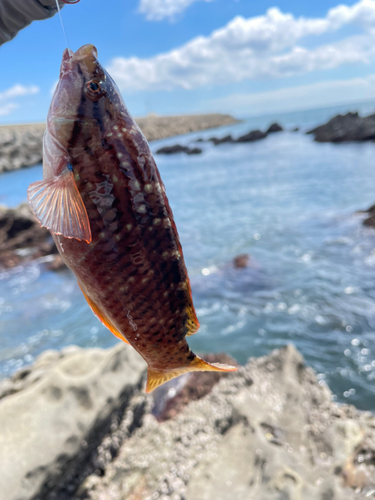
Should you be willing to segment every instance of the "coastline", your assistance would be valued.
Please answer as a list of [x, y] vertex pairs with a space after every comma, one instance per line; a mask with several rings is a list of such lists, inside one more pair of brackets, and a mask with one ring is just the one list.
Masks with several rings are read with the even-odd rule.
[[[42, 141], [44, 132], [46, 127], [46, 123], [34, 123], [30, 124], [22, 124], [0, 125], [0, 148], [1, 152], [0, 163], [0, 173], [4, 171], [10, 171], [35, 165], [42, 162]], [[239, 122], [230, 115], [222, 114], [185, 115], [169, 116], [160, 116], [152, 115], [135, 119], [148, 141], [152, 141], [180, 135], [196, 131], [205, 130]]]

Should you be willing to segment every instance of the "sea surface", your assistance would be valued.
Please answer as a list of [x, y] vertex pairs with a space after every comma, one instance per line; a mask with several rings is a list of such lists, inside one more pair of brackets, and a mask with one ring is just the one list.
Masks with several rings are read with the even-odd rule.
[[[201, 329], [189, 342], [196, 352], [227, 352], [244, 364], [249, 356], [260, 356], [288, 343], [294, 343], [317, 373], [321, 384], [329, 384], [336, 401], [353, 403], [359, 408], [375, 411], [375, 229], [362, 227], [363, 215], [355, 213], [375, 203], [375, 143], [351, 144], [317, 144], [305, 131], [351, 106], [345, 106], [273, 116], [253, 117], [233, 126], [168, 139], [150, 144], [153, 151], [163, 145], [176, 143], [198, 145], [204, 149], [201, 155], [155, 155], [177, 223], [192, 284], [193, 294]], [[49, 272], [44, 260], [0, 273], [0, 378], [8, 376], [19, 368], [30, 363], [45, 349], [60, 349], [68, 345], [110, 347], [118, 341], [92, 314], [70, 272]], [[3, 174], [0, 181], [0, 203], [15, 206], [26, 198], [27, 184], [42, 177], [41, 165], [29, 169]], [[249, 144], [229, 144], [193, 143], [199, 137], [223, 136], [229, 133], [236, 137], [254, 128], [265, 128], [276, 119], [286, 131], [270, 135], [264, 140]], [[233, 257], [244, 253], [251, 255], [248, 269], [233, 269]], [[368, 113], [375, 109], [374, 102], [351, 107]], [[297, 133], [290, 130], [297, 126], [301, 127]]]

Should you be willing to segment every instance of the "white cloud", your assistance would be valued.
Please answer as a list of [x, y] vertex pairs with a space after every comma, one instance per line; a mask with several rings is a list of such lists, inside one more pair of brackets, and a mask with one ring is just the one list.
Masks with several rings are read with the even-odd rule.
[[140, 13], [144, 14], [147, 20], [155, 21], [159, 21], [168, 18], [172, 20], [179, 14], [183, 12], [192, 4], [198, 1], [204, 1], [208, 2], [213, 0], [140, 0], [139, 11]]
[[35, 94], [39, 92], [39, 87], [35, 86], [28, 86], [28, 87], [18, 84], [17, 84], [12, 87], [2, 92], [0, 92], [0, 99], [11, 98], [22, 96]]
[[[281, 12], [278, 8], [270, 8], [264, 15], [246, 19], [240, 16], [236, 17], [224, 27], [214, 31], [207, 37], [196, 37], [184, 45], [170, 51], [147, 59], [118, 57], [112, 60], [108, 69], [122, 90], [132, 91], [147, 90], [170, 90], [178, 88], [189, 89], [212, 84], [236, 82], [246, 79], [264, 79], [295, 75], [318, 70], [337, 67], [343, 64], [371, 61], [375, 55], [375, 0], [362, 0], [350, 7], [341, 5], [328, 11], [324, 18], [297, 18], [290, 14]], [[336, 31], [346, 25], [355, 25], [362, 30], [363, 34], [343, 39], [335, 43], [322, 45], [310, 50], [301, 44], [302, 39], [313, 36], [318, 38], [322, 34]]]
[[[0, 102], [6, 99], [14, 99], [14, 98], [28, 95], [32, 95], [38, 93], [40, 89], [36, 86], [26, 86], [19, 84], [15, 84], [15, 85], [1, 92], [0, 93]], [[19, 105], [13, 102], [9, 102], [4, 105], [0, 105], [0, 116], [4, 116], [8, 115], [13, 111], [19, 107]]]
[[301, 86], [263, 92], [234, 94], [223, 98], [214, 99], [208, 102], [202, 103], [206, 110], [213, 110], [223, 112], [234, 112], [253, 115], [297, 110], [341, 104], [351, 103], [355, 101], [375, 99], [375, 73], [364, 78], [355, 78], [347, 80], [338, 80], [322, 82]]
[[0, 116], [5, 116], [11, 113], [11, 112], [19, 107], [17, 104], [13, 103], [10, 103], [3, 106], [0, 106]]

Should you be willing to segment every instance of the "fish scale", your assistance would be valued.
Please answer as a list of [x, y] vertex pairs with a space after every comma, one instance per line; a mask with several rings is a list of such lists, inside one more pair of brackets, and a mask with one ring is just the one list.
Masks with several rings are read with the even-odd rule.
[[235, 371], [235, 367], [207, 363], [190, 350], [186, 337], [195, 333], [199, 327], [192, 299], [190, 284], [176, 227], [161, 178], [145, 138], [126, 108], [115, 84], [98, 62], [96, 49], [91, 45], [85, 45], [74, 54], [68, 50], [64, 52], [59, 81], [52, 100], [47, 121], [47, 129], [44, 139], [43, 180], [32, 184], [27, 193], [32, 210], [41, 224], [50, 229], [62, 258], [75, 275], [90, 306], [99, 319], [118, 337], [134, 347], [148, 364], [147, 392], [170, 379], [189, 371]]

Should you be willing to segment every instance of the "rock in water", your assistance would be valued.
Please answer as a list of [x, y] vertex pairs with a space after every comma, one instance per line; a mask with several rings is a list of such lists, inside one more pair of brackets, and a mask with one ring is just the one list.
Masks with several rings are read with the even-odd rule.
[[194, 154], [198, 154], [202, 153], [202, 149], [196, 147], [194, 148], [190, 148], [186, 146], [183, 146], [179, 144], [175, 144], [177, 145], [167, 146], [160, 148], [156, 151], [156, 154], [167, 154], [165, 155], [175, 154], [183, 152], [188, 154], [189, 155]]
[[375, 114], [365, 117], [360, 117], [358, 113], [352, 113], [350, 112], [345, 115], [337, 115], [326, 123], [307, 132], [307, 134], [314, 134], [314, 140], [318, 142], [331, 142], [338, 143], [352, 141], [366, 141], [375, 140]]
[[240, 143], [248, 142], [252, 142], [263, 139], [267, 137], [267, 133], [263, 132], [259, 130], [254, 130], [244, 135], [239, 137], [235, 142]]
[[279, 125], [279, 124], [275, 122], [276, 123], [271, 124], [269, 128], [268, 128], [266, 132], [267, 134], [272, 133], [280, 132], [283, 131], [283, 127]]

